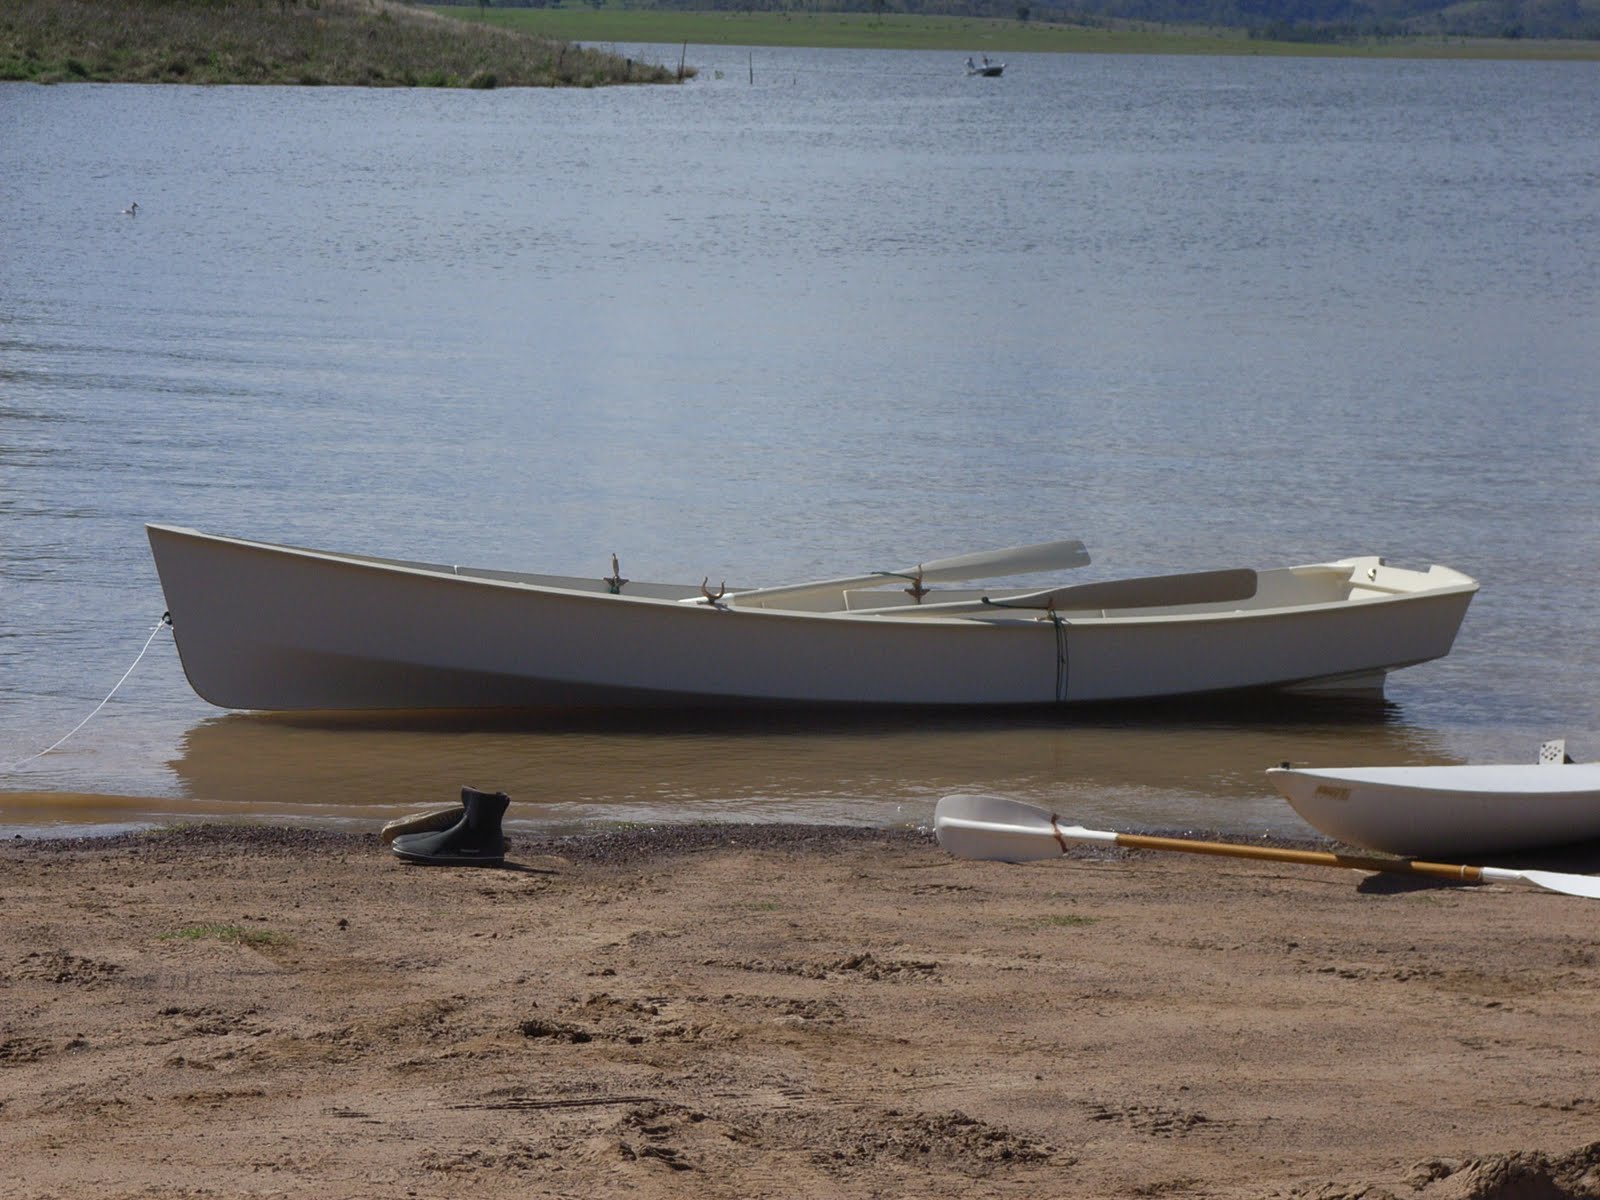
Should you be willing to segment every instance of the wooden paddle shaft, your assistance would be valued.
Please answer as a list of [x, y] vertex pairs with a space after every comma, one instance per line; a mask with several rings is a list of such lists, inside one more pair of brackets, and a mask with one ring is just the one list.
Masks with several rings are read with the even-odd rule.
[[1144, 835], [1117, 833], [1115, 843], [1126, 848], [1192, 853], [1393, 873], [1420, 875], [1458, 881], [1482, 882], [1482, 871], [1478, 867], [1435, 863], [1412, 860], [1343, 855], [1330, 852], [1300, 851], [1273, 847], [1211, 842]]

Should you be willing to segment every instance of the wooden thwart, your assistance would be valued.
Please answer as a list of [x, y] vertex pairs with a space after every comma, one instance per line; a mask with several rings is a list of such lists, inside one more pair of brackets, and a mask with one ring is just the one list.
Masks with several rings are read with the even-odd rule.
[[1254, 597], [1257, 589], [1257, 573], [1254, 569], [1240, 568], [1162, 576], [1155, 576], [1077, 585], [989, 601], [992, 606], [1065, 610], [1084, 609], [1096, 610], [1180, 606], [1244, 601]]

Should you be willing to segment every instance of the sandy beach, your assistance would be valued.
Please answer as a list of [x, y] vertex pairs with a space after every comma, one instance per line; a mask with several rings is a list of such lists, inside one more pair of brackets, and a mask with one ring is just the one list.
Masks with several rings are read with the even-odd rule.
[[1508, 885], [1469, 888], [1328, 869], [1109, 851], [1018, 867], [953, 860], [923, 832], [788, 826], [671, 826], [538, 841], [518, 836], [506, 869], [439, 869], [402, 865], [370, 836], [216, 824], [99, 841], [9, 843], [0, 848], [0, 1132], [0, 1195], [7, 1197], [323, 1196], [328, 1197], [1109, 1197], [1499, 1198], [1600, 1196], [1600, 951], [1594, 902]]

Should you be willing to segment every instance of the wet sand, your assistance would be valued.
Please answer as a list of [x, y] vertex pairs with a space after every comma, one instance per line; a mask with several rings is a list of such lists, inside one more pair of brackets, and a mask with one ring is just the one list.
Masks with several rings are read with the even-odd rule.
[[1089, 849], [1027, 867], [955, 861], [919, 832], [761, 825], [661, 827], [538, 841], [519, 834], [506, 870], [454, 870], [401, 865], [371, 836], [247, 826], [203, 826], [97, 841], [15, 842], [0, 846], [0, 1130], [0, 1194], [7, 1197], [260, 1196], [398, 1197], [1119, 1196], [1450, 1198], [1600, 1196], [1600, 959], [1594, 902], [1509, 885], [1462, 887], [1325, 869]]

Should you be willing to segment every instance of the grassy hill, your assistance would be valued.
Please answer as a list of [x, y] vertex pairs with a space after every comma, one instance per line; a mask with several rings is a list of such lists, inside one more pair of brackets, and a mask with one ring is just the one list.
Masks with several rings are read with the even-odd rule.
[[1047, 20], [1033, 14], [1029, 19], [876, 12], [761, 10], [757, 8], [681, 11], [630, 0], [549, 3], [542, 7], [513, 6], [502, 0], [497, 7], [437, 6], [436, 12], [456, 14], [463, 22], [483, 23], [589, 43], [651, 43], [688, 46], [691, 61], [695, 45], [785, 46], [944, 50], [962, 54], [1026, 52], [1313, 56], [1480, 59], [1600, 59], [1600, 41], [1424, 35], [1346, 35], [1327, 39], [1275, 38], [1240, 28], [1132, 22], [1087, 23]]
[[1472, 58], [1600, 58], [1600, 0], [428, 0], [439, 13], [590, 42], [598, 41], [1024, 51], [1230, 54], [1338, 54]]
[[383, 86], [499, 87], [512, 86], [591, 86], [676, 80], [676, 72], [570, 44], [547, 35], [454, 20], [388, 0], [0, 0], [0, 80]]

